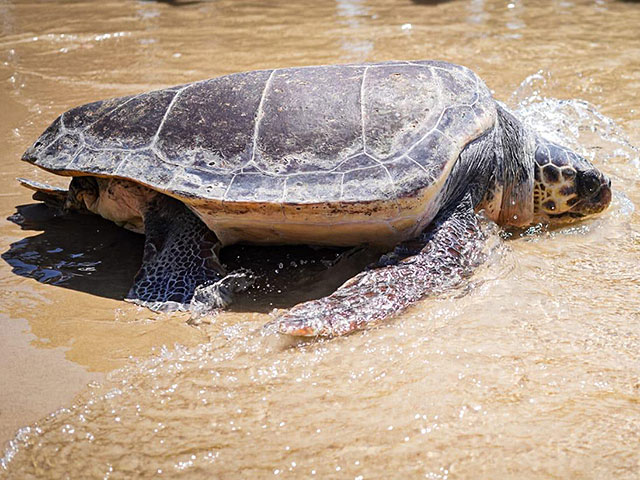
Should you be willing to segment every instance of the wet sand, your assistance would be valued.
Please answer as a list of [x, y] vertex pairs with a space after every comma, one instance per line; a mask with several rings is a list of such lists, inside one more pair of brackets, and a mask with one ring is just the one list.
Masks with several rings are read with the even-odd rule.
[[[637, 96], [640, 85], [640, 6], [632, 2], [547, 2], [534, 5], [481, 0], [432, 2], [344, 0], [335, 2], [174, 2], [180, 6], [157, 2], [0, 3], [0, 251], [0, 362], [0, 442], [12, 440], [18, 427], [30, 425], [4, 454], [8, 478], [78, 476], [153, 477], [161, 474], [220, 478], [257, 475], [381, 477], [390, 474], [436, 478], [636, 478], [640, 469], [640, 315], [640, 218], [633, 205], [640, 205], [640, 118]], [[577, 148], [612, 177], [617, 194], [604, 216], [567, 229], [514, 234], [464, 288], [443, 298], [426, 300], [389, 324], [342, 339], [296, 345], [264, 339], [257, 334], [270, 309], [331, 288], [322, 268], [308, 269], [315, 282], [296, 278], [280, 298], [276, 288], [252, 313], [251, 302], [198, 328], [188, 326], [184, 315], [159, 316], [121, 301], [140, 262], [142, 239], [95, 218], [51, 219], [14, 180], [19, 176], [49, 181], [52, 177], [18, 160], [22, 153], [59, 113], [81, 103], [252, 69], [313, 64], [426, 58], [442, 59], [466, 65], [479, 73], [500, 100], [517, 109], [528, 122]]]

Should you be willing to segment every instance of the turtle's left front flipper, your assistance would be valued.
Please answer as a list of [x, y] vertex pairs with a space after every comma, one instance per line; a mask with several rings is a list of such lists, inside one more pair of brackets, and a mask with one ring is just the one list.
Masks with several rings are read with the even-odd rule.
[[265, 326], [267, 332], [273, 331], [298, 336], [330, 336], [343, 335], [372, 323], [387, 319], [427, 295], [442, 292], [455, 286], [483, 261], [485, 237], [472, 206], [471, 197], [468, 193], [461, 201], [451, 208], [442, 212], [419, 238], [398, 246], [396, 255], [386, 257], [406, 257], [390, 265], [363, 272], [347, 282], [331, 295], [320, 299], [299, 304]]
[[[188, 310], [194, 293], [198, 287], [215, 284], [219, 285], [226, 274], [216, 255], [221, 244], [215, 234], [192, 212], [183, 203], [163, 195], [158, 195], [144, 207], [143, 215], [145, 234], [145, 241], [142, 265], [128, 294], [126, 300], [149, 308], [156, 311]], [[209, 305], [213, 308], [223, 306], [224, 299], [220, 299], [220, 305]]]

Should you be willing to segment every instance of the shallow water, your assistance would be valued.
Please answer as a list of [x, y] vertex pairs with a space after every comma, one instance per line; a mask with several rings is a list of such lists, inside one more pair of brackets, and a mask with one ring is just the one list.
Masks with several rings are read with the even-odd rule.
[[[244, 2], [111, 2], [0, 2], [0, 139], [2, 143], [0, 179], [0, 324], [3, 334], [0, 404], [0, 438], [9, 440], [18, 426], [27, 424], [8, 445], [0, 467], [0, 477], [126, 478], [187, 475], [191, 478], [288, 477], [565, 478], [638, 478], [640, 470], [640, 219], [636, 207], [640, 201], [640, 116], [637, 98], [640, 85], [640, 4], [619, 1], [571, 2], [430, 1]], [[256, 252], [230, 251], [274, 272], [263, 296], [247, 296], [241, 307], [194, 329], [183, 316], [157, 316], [121, 302], [140, 260], [141, 238], [92, 217], [51, 218], [43, 208], [31, 205], [30, 195], [13, 181], [17, 175], [48, 181], [46, 174], [18, 161], [22, 152], [57, 114], [80, 103], [250, 69], [311, 64], [401, 59], [438, 58], [464, 64], [477, 71], [497, 95], [534, 127], [577, 149], [611, 176], [616, 193], [610, 210], [596, 219], [553, 231], [542, 227], [503, 234], [491, 260], [466, 285], [444, 297], [426, 300], [386, 325], [332, 341], [294, 343], [258, 334], [270, 308], [322, 293], [340, 281], [330, 268], [339, 252], [277, 251], [265, 263]], [[348, 255], [339, 275], [354, 268]], [[74, 398], [83, 383], [100, 379]], [[301, 258], [316, 262], [299, 268]]]

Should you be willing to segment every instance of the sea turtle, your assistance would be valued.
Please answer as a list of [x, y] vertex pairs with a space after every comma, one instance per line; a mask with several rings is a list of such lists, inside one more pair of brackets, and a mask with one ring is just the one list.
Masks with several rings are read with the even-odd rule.
[[401, 61], [382, 63], [273, 69], [240, 73], [151, 92], [87, 104], [62, 113], [24, 155], [23, 159], [48, 171], [73, 178], [68, 191], [26, 181], [25, 185], [37, 191], [35, 198], [66, 210], [90, 211], [146, 236], [143, 263], [127, 298], [153, 309], [190, 307], [194, 297], [218, 307], [242, 275], [228, 276], [216, 257], [220, 247], [238, 242], [262, 244], [367, 245], [389, 251], [377, 264], [354, 277], [327, 297], [299, 304], [270, 322], [272, 330], [295, 335], [341, 335], [396, 313], [429, 293], [454, 285], [481, 260], [484, 235], [475, 212], [483, 210], [488, 218], [501, 225], [522, 226], [537, 222], [573, 220], [603, 211], [611, 200], [610, 180], [586, 159], [525, 129], [517, 118], [493, 98], [483, 81], [468, 68], [440, 61]]

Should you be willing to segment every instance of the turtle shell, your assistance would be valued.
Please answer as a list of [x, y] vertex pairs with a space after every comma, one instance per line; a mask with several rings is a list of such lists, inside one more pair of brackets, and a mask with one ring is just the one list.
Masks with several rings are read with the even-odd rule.
[[443, 62], [420, 61], [353, 65], [303, 67], [239, 73], [172, 88], [87, 104], [62, 113], [26, 153], [22, 159], [61, 175], [88, 175], [129, 179], [175, 197], [200, 210], [244, 213], [270, 205], [272, 211], [314, 211], [321, 216], [351, 210], [365, 214], [372, 209], [387, 208], [387, 220], [397, 215], [403, 200], [421, 197], [420, 205], [409, 205], [420, 210], [435, 199], [463, 147], [494, 126], [496, 115], [495, 103], [485, 84], [468, 68]]

